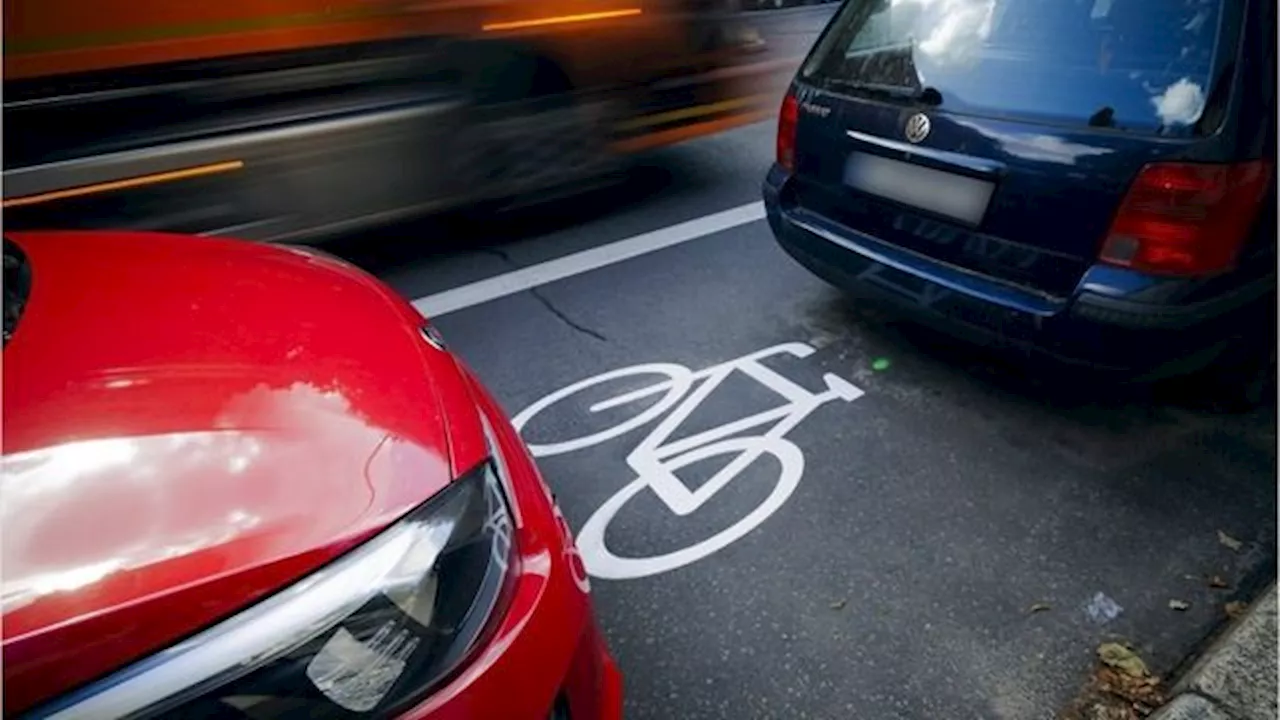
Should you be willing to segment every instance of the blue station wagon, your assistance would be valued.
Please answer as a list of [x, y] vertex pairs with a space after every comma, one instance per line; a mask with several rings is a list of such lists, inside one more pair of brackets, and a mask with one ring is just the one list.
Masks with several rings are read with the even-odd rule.
[[919, 320], [962, 336], [1147, 380], [1222, 365], [1244, 348], [1266, 347], [1274, 359], [1276, 251], [1276, 9], [1274, 0], [846, 0], [819, 38], [789, 87], [780, 112], [776, 160], [762, 187], [769, 223], [782, 248], [815, 274], [852, 293], [885, 301]]

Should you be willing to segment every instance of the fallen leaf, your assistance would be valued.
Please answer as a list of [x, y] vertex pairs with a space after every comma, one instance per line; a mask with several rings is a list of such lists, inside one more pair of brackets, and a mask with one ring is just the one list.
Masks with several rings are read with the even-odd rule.
[[890, 367], [891, 363], [888, 358], [881, 357], [874, 360], [872, 364], [872, 369], [876, 371], [882, 371], [886, 370]]
[[1225, 603], [1224, 610], [1229, 618], [1235, 619], [1243, 615], [1247, 609], [1247, 605], [1245, 603], [1237, 601]]
[[1238, 553], [1243, 547], [1243, 542], [1227, 534], [1220, 529], [1218, 532], [1218, 539], [1220, 544]]
[[1188, 602], [1176, 599], [1171, 599], [1168, 603], [1169, 608], [1176, 611], [1186, 611], [1190, 606]]
[[1209, 587], [1217, 589], [1225, 589], [1230, 587], [1227, 581], [1220, 576], [1216, 575], [1209, 578], [1208, 583]]
[[[1164, 696], [1160, 678], [1149, 675], [1135, 677], [1115, 668], [1099, 663], [1094, 669], [1089, 680], [1066, 711], [1059, 716], [1059, 720], [1140, 720], [1150, 715], [1153, 709], [1163, 704]], [[1120, 650], [1129, 650], [1122, 644]]]
[[1034, 603], [1027, 610], [1028, 614], [1033, 614], [1050, 610], [1051, 606], [1046, 603]]
[[1115, 669], [1103, 667], [1098, 669], [1095, 674], [1095, 685], [1098, 690], [1106, 694], [1123, 700], [1130, 704], [1139, 703], [1146, 705], [1160, 705], [1163, 700], [1159, 678], [1149, 676], [1141, 677], [1134, 677]]
[[829, 607], [833, 610], [840, 610], [844, 608], [847, 603], [847, 599], [842, 599], [831, 603]]
[[1097, 649], [1097, 654], [1101, 662], [1108, 666], [1121, 671], [1130, 677], [1139, 678], [1146, 677], [1150, 673], [1145, 663], [1135, 652], [1121, 644], [1113, 642], [1101, 644]]

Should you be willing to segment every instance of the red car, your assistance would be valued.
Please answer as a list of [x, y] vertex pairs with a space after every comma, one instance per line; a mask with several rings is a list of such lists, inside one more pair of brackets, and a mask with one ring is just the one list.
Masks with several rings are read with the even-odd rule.
[[59, 718], [246, 718], [614, 719], [621, 717], [621, 679], [592, 616], [587, 578], [567, 526], [520, 440], [495, 402], [410, 305], [374, 279], [345, 263], [307, 250], [133, 232], [12, 235], [4, 241], [4, 273], [3, 658], [5, 715]]

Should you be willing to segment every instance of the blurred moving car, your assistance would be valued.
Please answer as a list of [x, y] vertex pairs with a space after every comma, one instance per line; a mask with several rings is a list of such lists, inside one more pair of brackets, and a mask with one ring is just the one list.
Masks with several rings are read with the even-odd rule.
[[572, 193], [592, 184], [634, 151], [766, 118], [776, 102], [757, 88], [764, 70], [751, 54], [761, 43], [731, 0], [301, 0], [190, 2], [103, 0], [15, 0], [4, 4], [4, 206], [8, 228], [127, 228], [224, 235], [261, 240], [310, 240], [416, 215], [469, 205], [502, 206]]
[[835, 2], [835, 0], [741, 0], [743, 9], [753, 11], [781, 9], [791, 7], [824, 4]]
[[1243, 379], [1243, 363], [1256, 371], [1275, 350], [1276, 208], [1275, 4], [1259, 0], [1198, 2], [999, 0], [977, 4], [848, 2], [830, 22], [796, 76], [780, 111], [776, 161], [762, 186], [769, 222], [781, 246], [808, 269], [841, 287], [879, 300], [950, 332], [1143, 379], [1186, 373], [1216, 361]]
[[3, 675], [7, 718], [529, 718], [621, 718], [621, 679], [592, 618], [587, 577], [566, 524], [522, 443], [493, 399], [407, 302], [352, 266], [308, 251], [231, 241], [151, 234], [57, 233], [10, 236], [5, 242], [3, 540]]

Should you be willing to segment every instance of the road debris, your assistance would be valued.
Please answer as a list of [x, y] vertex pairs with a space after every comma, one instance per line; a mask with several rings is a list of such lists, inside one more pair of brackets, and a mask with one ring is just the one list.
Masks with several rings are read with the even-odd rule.
[[841, 599], [834, 602], [830, 603], [829, 607], [833, 610], [840, 610], [844, 608], [847, 603], [847, 599]]
[[1104, 665], [1119, 670], [1132, 677], [1139, 678], [1149, 675], [1149, 671], [1144, 661], [1130, 648], [1120, 643], [1114, 642], [1110, 642], [1101, 644], [1097, 649], [1097, 654], [1099, 659]]
[[1245, 614], [1248, 608], [1247, 603], [1236, 601], [1225, 603], [1224, 610], [1227, 616], [1232, 619], [1235, 619]]
[[888, 369], [891, 365], [890, 359], [883, 357], [875, 359], [872, 364], [872, 369], [876, 371], [883, 371]]
[[1230, 586], [1228, 582], [1220, 576], [1214, 575], [1209, 578], [1208, 582], [1209, 588], [1220, 589], [1228, 589]]
[[1221, 544], [1235, 552], [1239, 552], [1243, 546], [1243, 542], [1229, 535], [1222, 530], [1218, 530], [1218, 539]]
[[1120, 615], [1123, 609], [1117, 602], [1101, 592], [1097, 592], [1086, 605], [1085, 609], [1088, 616], [1095, 622], [1099, 624], [1104, 624], [1114, 619]]
[[1063, 716], [1064, 720], [1141, 720], [1149, 715], [1165, 701], [1160, 678], [1151, 675], [1144, 661], [1130, 648], [1120, 643], [1111, 642], [1100, 645], [1097, 649], [1099, 662], [1088, 682]]
[[1184, 601], [1176, 599], [1171, 599], [1168, 603], [1169, 608], [1176, 611], [1185, 611], [1190, 608], [1190, 604]]
[[1028, 614], [1034, 614], [1047, 611], [1051, 609], [1050, 604], [1037, 602], [1030, 606], [1027, 611]]

